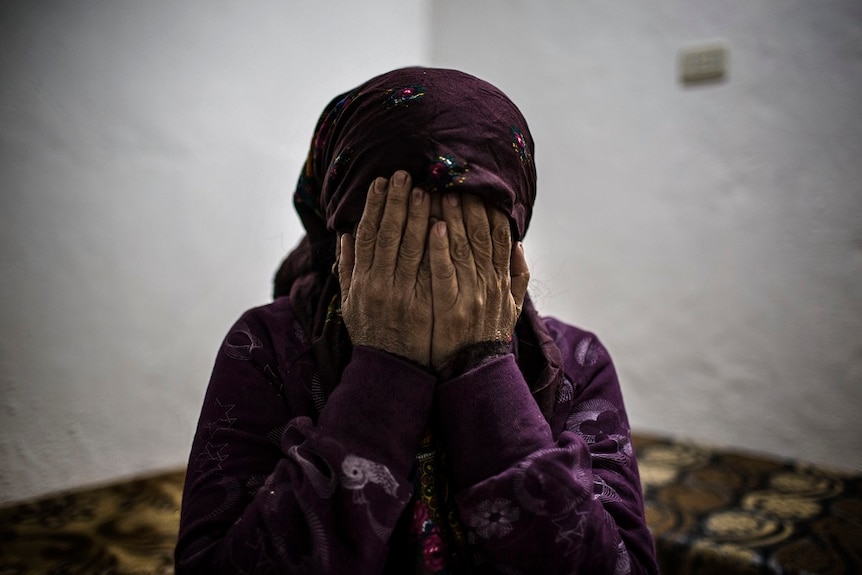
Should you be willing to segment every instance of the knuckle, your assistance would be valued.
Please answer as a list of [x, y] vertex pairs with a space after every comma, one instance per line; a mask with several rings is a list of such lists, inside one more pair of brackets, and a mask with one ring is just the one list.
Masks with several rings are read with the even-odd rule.
[[405, 190], [406, 188], [395, 186], [390, 186], [390, 192], [386, 198], [387, 209], [393, 206], [401, 207], [406, 205], [408, 200], [408, 195]]
[[360, 226], [355, 237], [355, 247], [354, 251], [359, 251], [355, 248], [366, 247], [370, 244], [373, 244], [376, 239], [377, 235], [375, 231], [364, 226]]
[[356, 229], [354, 236], [354, 240], [356, 241], [372, 239], [375, 237], [377, 225], [364, 216], [362, 217]]
[[433, 275], [440, 280], [446, 281], [453, 280], [456, 274], [455, 269], [452, 265], [444, 265], [434, 270]]
[[484, 310], [486, 305], [486, 299], [483, 293], [477, 293], [474, 297], [472, 303], [472, 308], [477, 314]]
[[[476, 258], [477, 262], [490, 262], [493, 251], [488, 243], [484, 245], [477, 246], [472, 250]], [[493, 273], [493, 269], [486, 270], [487, 265], [483, 263], [482, 269], [488, 273]]]
[[376, 236], [377, 243], [387, 247], [398, 244], [401, 238], [401, 227], [390, 221], [385, 221], [380, 223]]
[[408, 225], [418, 229], [423, 229], [427, 226], [428, 216], [426, 213], [419, 208], [414, 206], [408, 212]]
[[371, 208], [380, 209], [386, 203], [387, 199], [386, 194], [375, 193], [373, 192], [367, 194], [366, 199], [366, 208]]
[[511, 248], [510, 232], [507, 226], [498, 226], [494, 228], [492, 235], [494, 244], [498, 248], [502, 248], [507, 250]]
[[472, 251], [468, 242], [458, 241], [451, 245], [450, 249], [453, 259], [460, 262], [465, 262], [469, 261], [472, 255]]
[[403, 242], [400, 249], [400, 259], [412, 262], [419, 261], [423, 257], [424, 251], [424, 246], [416, 242], [411, 241], [409, 242]]
[[491, 244], [492, 240], [491, 234], [489, 228], [485, 226], [476, 226], [469, 229], [468, 232], [472, 241], [478, 245], [486, 245]]

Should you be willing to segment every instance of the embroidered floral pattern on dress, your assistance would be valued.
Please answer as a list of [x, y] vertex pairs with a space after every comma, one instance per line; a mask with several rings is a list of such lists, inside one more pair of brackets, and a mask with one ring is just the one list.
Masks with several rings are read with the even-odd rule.
[[423, 564], [430, 572], [435, 573], [440, 572], [445, 568], [446, 548], [445, 543], [437, 530], [429, 534], [424, 539], [422, 545], [422, 550]]
[[466, 165], [456, 162], [451, 155], [440, 155], [430, 162], [427, 171], [427, 175], [423, 185], [426, 191], [433, 192], [459, 184], [464, 182], [469, 169]]
[[413, 507], [413, 518], [410, 529], [411, 540], [418, 542], [424, 567], [431, 573], [442, 573], [446, 565], [447, 547], [438, 527], [432, 519], [428, 506], [421, 500], [415, 500]]
[[[550, 448], [536, 452], [517, 465], [513, 481], [513, 493], [518, 504], [526, 511], [536, 516], [563, 516], [568, 514], [585, 501], [591, 491], [592, 479], [589, 470], [577, 465], [574, 451], [569, 448]], [[573, 478], [580, 490], [568, 489]]]
[[215, 420], [201, 425], [201, 436], [205, 442], [204, 448], [197, 457], [198, 470], [202, 470], [209, 466], [214, 464], [215, 469], [221, 470], [223, 462], [227, 460], [229, 456], [227, 452], [228, 443], [216, 443], [216, 437], [218, 433], [232, 428], [237, 419], [231, 416], [231, 411], [237, 406], [233, 404], [223, 404], [220, 399], [215, 398], [215, 410], [219, 417]]
[[262, 348], [263, 344], [259, 338], [253, 333], [245, 322], [240, 322], [224, 341], [225, 352], [227, 356], [233, 359], [244, 361], [250, 361], [253, 350]]
[[420, 99], [425, 95], [425, 88], [420, 85], [413, 85], [387, 90], [384, 105], [388, 108], [399, 106], [408, 106], [410, 102]]
[[619, 410], [609, 401], [601, 399], [595, 399], [583, 402], [576, 406], [567, 419], [566, 425], [567, 429], [580, 435], [587, 443], [592, 444], [610, 439], [617, 440], [628, 440], [628, 427], [625, 421], [620, 415]]
[[590, 445], [606, 442], [608, 446], [593, 450], [593, 459], [598, 464], [620, 466], [624, 465], [632, 458], [634, 453], [629, 434], [629, 427], [617, 408], [607, 400], [599, 399], [584, 401], [576, 407], [567, 419], [566, 428], [582, 437]]
[[343, 475], [341, 482], [344, 487], [351, 490], [361, 490], [369, 483], [378, 485], [388, 494], [395, 497], [397, 493], [398, 484], [391, 472], [386, 466], [355, 455], [347, 455], [343, 461], [342, 466]]
[[385, 465], [354, 455], [347, 455], [341, 465], [343, 475], [341, 479], [341, 485], [346, 489], [353, 491], [353, 503], [364, 506], [372, 532], [383, 542], [388, 538], [394, 526], [389, 526], [381, 524], [374, 515], [369, 502], [364, 493], [364, 488], [370, 484], [379, 486], [390, 496], [397, 497], [398, 483], [389, 469]]
[[608, 410], [599, 413], [594, 420], [587, 420], [582, 422], [580, 426], [580, 431], [586, 436], [592, 436], [596, 442], [604, 441], [619, 431], [621, 424], [618, 412]]
[[503, 498], [497, 498], [493, 500], [486, 500], [479, 504], [476, 510], [469, 520], [469, 524], [479, 536], [485, 539], [502, 537], [513, 531], [513, 523], [519, 519], [520, 510], [507, 499]]
[[618, 558], [615, 570], [614, 575], [629, 575], [631, 572], [631, 559], [625, 546], [624, 542], [620, 541], [617, 546], [617, 552]]
[[[594, 487], [593, 499], [599, 501], [604, 504], [614, 502], [618, 502], [622, 500], [617, 491], [602, 478], [597, 475], [594, 478]], [[613, 522], [613, 519], [607, 514], [606, 519]]]
[[512, 126], [510, 129], [510, 134], [513, 140], [512, 145], [513, 148], [518, 154], [522, 163], [526, 163], [531, 161], [531, 155], [527, 145], [526, 137], [518, 127]]
[[554, 524], [558, 529], [557, 535], [554, 541], [562, 545], [563, 554], [568, 556], [574, 554], [579, 548], [585, 536], [589, 513], [586, 511], [574, 511], [576, 519], [573, 522], [569, 516], [562, 516], [552, 520]]
[[593, 345], [593, 340], [590, 336], [580, 341], [577, 345], [575, 351], [576, 360], [579, 365], [588, 367], [596, 365], [603, 356], [603, 350], [601, 346], [597, 345]]
[[568, 377], [564, 377], [563, 381], [557, 391], [556, 403], [563, 404], [571, 402], [574, 398], [574, 388], [572, 382]]
[[412, 505], [412, 521], [409, 531], [409, 539], [424, 568], [423, 572], [432, 575], [444, 575], [450, 572], [450, 563], [458, 550], [464, 547], [465, 535], [453, 502], [450, 497], [448, 482], [448, 466], [445, 453], [436, 443], [430, 426], [424, 433], [416, 455], [417, 471], [414, 481], [414, 499]]
[[337, 483], [337, 478], [334, 471], [326, 459], [315, 451], [307, 440], [301, 444], [292, 446], [287, 453], [288, 457], [297, 462], [303, 470], [317, 496], [324, 499], [331, 497], [335, 491]]

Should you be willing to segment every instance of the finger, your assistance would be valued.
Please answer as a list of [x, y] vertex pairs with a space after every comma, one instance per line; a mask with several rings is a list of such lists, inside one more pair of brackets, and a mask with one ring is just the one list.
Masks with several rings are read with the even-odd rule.
[[399, 250], [403, 234], [409, 200], [409, 193], [411, 189], [411, 180], [409, 174], [402, 170], [395, 172], [390, 180], [386, 195], [385, 207], [378, 227], [373, 266], [382, 273], [392, 275], [396, 268]]
[[462, 199], [459, 194], [449, 193], [444, 196], [442, 203], [442, 211], [448, 232], [449, 250], [451, 259], [457, 275], [458, 287], [463, 290], [471, 290], [475, 282], [476, 268], [471, 246], [465, 230], [461, 205]]
[[385, 207], [386, 199], [386, 192], [388, 185], [388, 180], [384, 178], [376, 178], [369, 187], [364, 210], [356, 231], [355, 245], [358, 249], [359, 254], [355, 262], [355, 269], [365, 273], [373, 263], [375, 249], [380, 221]]
[[424, 257], [428, 234], [428, 227], [430, 208], [430, 201], [425, 191], [420, 188], [413, 188], [410, 195], [407, 219], [401, 242], [397, 265], [396, 276], [400, 283], [407, 285], [415, 285], [420, 266]]
[[455, 267], [451, 261], [447, 222], [441, 220], [433, 224], [429, 237], [429, 264], [431, 275], [432, 298], [435, 311], [452, 309], [457, 299], [458, 289], [458, 282]]
[[503, 278], [508, 278], [510, 273], [509, 269], [512, 247], [510, 226], [508, 218], [503, 212], [497, 209], [489, 207], [488, 213], [491, 229], [491, 239], [493, 247], [493, 265], [499, 276]]
[[518, 242], [514, 247], [512, 251], [512, 255], [511, 270], [512, 274], [511, 285], [511, 292], [518, 312], [520, 314], [527, 291], [530, 275], [522, 243]]
[[476, 268], [480, 274], [493, 273], [492, 246], [488, 211], [482, 199], [474, 195], [466, 195], [462, 198], [464, 223]]
[[431, 277], [429, 249], [425, 249], [416, 275], [415, 293], [417, 301], [423, 304], [433, 311], [432, 282]]
[[339, 273], [339, 282], [341, 290], [342, 303], [347, 299], [351, 284], [355, 260], [355, 245], [354, 240], [350, 234], [345, 233], [340, 236], [340, 253], [338, 269]]

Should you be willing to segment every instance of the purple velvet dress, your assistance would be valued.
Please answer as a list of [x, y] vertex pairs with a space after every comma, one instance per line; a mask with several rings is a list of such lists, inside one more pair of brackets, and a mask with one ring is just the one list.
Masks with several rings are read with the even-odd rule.
[[[610, 357], [594, 335], [549, 318], [543, 321], [563, 353], [565, 376], [549, 423], [537, 407], [513, 354], [496, 357], [451, 380], [439, 383], [427, 372], [388, 353], [357, 346], [335, 391], [325, 399], [316, 374], [317, 368], [304, 331], [296, 321], [287, 297], [246, 313], [232, 328], [218, 353], [190, 456], [176, 556], [176, 573], [330, 573], [334, 574], [421, 573], [625, 574], [656, 573], [653, 542], [645, 522], [638, 473], [619, 385]], [[422, 505], [414, 505], [417, 453], [427, 428], [433, 428], [447, 455], [451, 494], [473, 554], [457, 568], [449, 567], [429, 548], [415, 560], [405, 535], [421, 517]]]

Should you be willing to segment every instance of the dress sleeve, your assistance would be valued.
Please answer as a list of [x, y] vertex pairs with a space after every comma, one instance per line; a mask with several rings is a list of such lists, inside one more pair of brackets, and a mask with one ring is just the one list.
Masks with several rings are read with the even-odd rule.
[[512, 355], [496, 358], [438, 387], [436, 414], [450, 458], [459, 514], [492, 573], [495, 565], [506, 566], [505, 572], [561, 574], [657, 574], [652, 539], [645, 522], [639, 477], [616, 373], [605, 349], [589, 334], [568, 350], [567, 375], [557, 398], [556, 418], [565, 419], [564, 429], [556, 437], [535, 402]]
[[176, 573], [379, 573], [386, 561], [388, 536], [413, 493], [408, 479], [416, 448], [427, 423], [433, 397], [434, 379], [423, 371], [386, 353], [357, 347], [339, 385], [317, 417], [310, 398], [299, 369], [278, 359], [277, 349], [286, 342], [254, 314], [248, 314], [235, 325], [219, 351], [193, 443], [184, 492], [176, 560]]

